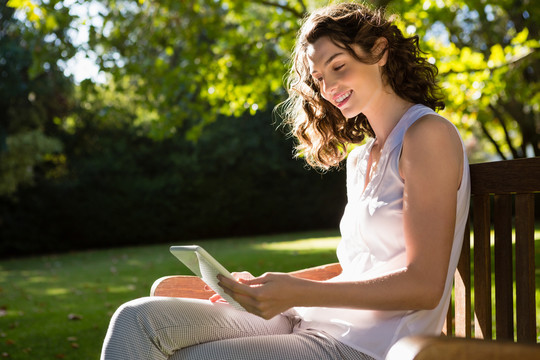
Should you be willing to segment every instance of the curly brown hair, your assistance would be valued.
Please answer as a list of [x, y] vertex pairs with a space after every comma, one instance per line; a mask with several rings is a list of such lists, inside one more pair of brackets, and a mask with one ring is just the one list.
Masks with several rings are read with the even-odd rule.
[[[311, 14], [303, 24], [298, 34], [295, 49], [291, 58], [292, 64], [288, 79], [289, 98], [284, 103], [284, 121], [291, 126], [291, 134], [297, 138], [296, 154], [304, 156], [309, 165], [325, 170], [338, 165], [347, 156], [347, 144], [362, 142], [366, 135], [371, 137], [375, 136], [366, 116], [361, 114], [353, 118], [345, 118], [337, 108], [322, 97], [318, 83], [311, 76], [306, 52], [309, 45], [326, 35], [335, 44], [348, 52], [359, 61], [372, 64], [377, 62], [388, 51], [387, 61], [382, 70], [383, 81], [390, 85], [396, 94], [407, 101], [426, 105], [434, 110], [443, 109], [444, 105], [441, 89], [436, 83], [437, 67], [426, 60], [423, 53], [419, 48], [419, 36], [405, 37], [394, 23], [394, 17], [386, 18], [383, 9], [372, 9], [364, 4], [350, 3], [343, 3], [323, 8]], [[379, 38], [386, 38], [386, 47], [376, 55], [370, 52]], [[352, 44], [358, 45], [369, 57], [361, 59], [353, 49]]]

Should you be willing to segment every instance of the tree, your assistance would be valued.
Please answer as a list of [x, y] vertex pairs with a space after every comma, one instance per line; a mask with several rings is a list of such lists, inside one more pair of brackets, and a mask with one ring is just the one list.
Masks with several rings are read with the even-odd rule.
[[163, 136], [187, 125], [189, 138], [196, 139], [205, 123], [211, 122], [219, 115], [231, 115], [238, 116], [247, 111], [253, 113], [270, 105], [274, 105], [283, 95], [282, 77], [286, 70], [286, 60], [292, 46], [299, 19], [307, 10], [302, 1], [291, 2], [207, 0], [183, 1], [168, 0], [157, 1], [103, 0], [103, 27], [90, 29], [90, 47], [98, 53], [101, 68], [112, 75], [114, 81], [121, 81], [128, 86], [134, 86], [138, 96], [133, 100], [142, 109], [139, 121], [151, 122], [154, 135]]
[[426, 48], [439, 68], [448, 99], [447, 115], [463, 130], [473, 133], [477, 139], [487, 143], [498, 156], [504, 159], [540, 155], [540, 44], [539, 40], [540, 4], [534, 1], [522, 0], [510, 0], [498, 1], [480, 0], [428, 1], [420, 2], [410, 0], [401, 2], [392, 2], [392, 6], [403, 15], [404, 29], [428, 39]]
[[[87, 51], [96, 54], [101, 70], [109, 74], [117, 89], [135, 88], [132, 105], [139, 109], [136, 123], [150, 123], [152, 135], [158, 137], [170, 135], [182, 129], [188, 138], [197, 139], [204, 124], [215, 120], [220, 114], [237, 116], [246, 111], [254, 112], [277, 103], [285, 98], [282, 80], [296, 33], [305, 14], [326, 2], [315, 0], [253, 0], [249, 1], [227, 0], [200, 0], [186, 1], [164, 0], [96, 0], [86, 3], [99, 9], [99, 17], [103, 20], [90, 26]], [[423, 0], [388, 1], [372, 1], [401, 15], [401, 28], [408, 34], [416, 34], [424, 39], [424, 47], [440, 70], [442, 83], [448, 98], [446, 115], [463, 130], [469, 140], [477, 139], [481, 146], [503, 158], [540, 155], [539, 36], [540, 4], [530, 0]], [[61, 1], [56, 1], [55, 9], [64, 9], [67, 5]], [[29, 0], [11, 1], [21, 3]]]
[[[160, 134], [176, 129], [190, 119], [197, 119], [188, 126], [191, 130], [188, 136], [197, 137], [203, 124], [214, 119], [218, 114], [237, 115], [248, 109], [252, 112], [284, 99], [282, 78], [287, 69], [286, 63], [302, 18], [311, 9], [321, 5], [321, 1], [230, 1], [199, 0], [190, 2], [109, 0], [104, 2], [110, 10], [104, 16], [105, 25], [91, 37], [93, 49], [101, 44], [103, 50], [100, 56], [102, 69], [112, 72], [114, 78], [128, 76], [140, 95], [139, 102], [158, 126]], [[487, 0], [422, 1], [408, 0], [404, 1], [374, 1], [375, 5], [386, 6], [401, 15], [401, 27], [406, 33], [420, 35], [426, 42], [425, 48], [440, 69], [442, 83], [449, 99], [446, 114], [464, 131], [467, 138], [480, 141], [479, 150], [491, 146], [490, 152], [504, 158], [540, 155], [539, 35], [540, 7], [537, 2], [522, 0], [491, 1]]]
[[36, 166], [48, 159], [52, 161], [63, 146], [50, 131], [51, 125], [70, 112], [72, 84], [58, 67], [56, 62], [64, 55], [74, 54], [75, 50], [63, 41], [63, 30], [71, 21], [66, 12], [55, 15], [51, 20], [38, 18], [34, 19], [39, 26], [29, 26], [15, 17], [13, 8], [6, 6], [6, 1], [2, 0], [0, 4], [0, 182], [0, 196], [12, 195], [20, 185], [33, 183]]

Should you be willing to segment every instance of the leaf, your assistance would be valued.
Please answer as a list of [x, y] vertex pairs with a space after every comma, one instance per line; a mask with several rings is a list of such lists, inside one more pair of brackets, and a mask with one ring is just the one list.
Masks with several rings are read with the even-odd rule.
[[490, 67], [494, 67], [499, 66], [504, 63], [505, 59], [505, 55], [502, 46], [499, 44], [497, 44], [491, 47], [491, 53], [489, 58], [488, 65]]
[[76, 314], [72, 313], [70, 314], [68, 314], [68, 319], [72, 321], [76, 321], [84, 319], [83, 318], [83, 316], [81, 315]]
[[8, 0], [7, 5], [8, 7], [17, 8], [22, 8], [28, 6], [29, 2], [30, 3], [32, 2], [29, 0]]
[[55, 16], [50, 14], [46, 17], [45, 25], [45, 29], [43, 30], [51, 32], [55, 30], [58, 26], [58, 22]]
[[529, 32], [528, 28], [524, 28], [521, 32], [519, 32], [516, 36], [512, 38], [511, 43], [513, 45], [517, 45], [525, 43], [526, 39], [527, 40], [529, 33]]

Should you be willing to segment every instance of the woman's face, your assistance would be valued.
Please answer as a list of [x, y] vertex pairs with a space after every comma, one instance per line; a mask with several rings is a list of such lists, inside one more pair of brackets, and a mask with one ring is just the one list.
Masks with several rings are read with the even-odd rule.
[[[334, 44], [327, 36], [320, 38], [307, 48], [308, 59], [311, 75], [319, 85], [322, 96], [338, 108], [346, 118], [351, 118], [361, 113], [368, 114], [373, 107], [385, 105], [381, 103], [383, 95], [389, 94], [381, 76], [380, 67], [386, 62], [386, 55], [374, 64], [367, 64], [359, 61], [348, 52]], [[357, 44], [351, 47], [356, 51], [360, 58], [366, 58], [366, 54]]]

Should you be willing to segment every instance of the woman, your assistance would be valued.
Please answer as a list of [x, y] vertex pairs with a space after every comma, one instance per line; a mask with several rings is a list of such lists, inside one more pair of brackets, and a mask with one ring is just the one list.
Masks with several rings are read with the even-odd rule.
[[348, 202], [341, 224], [342, 239], [336, 252], [344, 272], [327, 282], [310, 281], [279, 273], [269, 273], [255, 278], [238, 276], [237, 282], [220, 277], [220, 285], [248, 311], [243, 313], [218, 302], [181, 299], [146, 298], [133, 301], [122, 306], [112, 318], [101, 359], [383, 359], [391, 346], [403, 336], [422, 334], [440, 334], [450, 296], [452, 276], [457, 265], [468, 208], [469, 192], [468, 166], [463, 144], [455, 127], [433, 111], [444, 106], [435, 79], [437, 70], [421, 56], [417, 37], [405, 38], [396, 26], [379, 12], [357, 4], [340, 4], [321, 9], [308, 18], [298, 35], [289, 84], [290, 97], [287, 103], [287, 117], [298, 140], [298, 150], [312, 166], [326, 169], [337, 165], [345, 158], [349, 144], [359, 144], [368, 136], [366, 143], [353, 149], [347, 159], [347, 180]]

